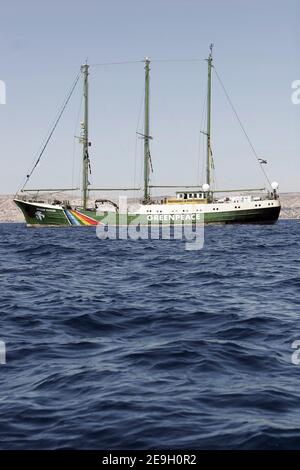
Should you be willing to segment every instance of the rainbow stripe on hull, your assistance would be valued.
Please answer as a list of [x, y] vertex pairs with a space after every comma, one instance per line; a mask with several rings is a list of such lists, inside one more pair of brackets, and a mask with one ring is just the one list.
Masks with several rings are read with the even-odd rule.
[[97, 225], [98, 221], [84, 214], [76, 209], [74, 210], [67, 210], [65, 209], [64, 211], [71, 225], [84, 225], [86, 226]]

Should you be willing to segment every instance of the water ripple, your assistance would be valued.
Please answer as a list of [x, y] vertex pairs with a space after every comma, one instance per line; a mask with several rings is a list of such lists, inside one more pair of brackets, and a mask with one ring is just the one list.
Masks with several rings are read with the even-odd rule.
[[0, 400], [0, 449], [68, 449], [81, 448], [126, 449], [189, 448], [206, 449], [297, 449], [300, 444], [299, 382], [300, 366], [291, 364], [292, 342], [300, 338], [299, 309], [299, 288], [300, 284], [299, 251], [300, 246], [299, 223], [281, 220], [276, 226], [207, 226], [204, 250], [197, 252], [185, 251], [181, 241], [98, 241], [93, 230], [27, 230], [23, 225], [0, 225], [1, 292], [0, 339], [6, 342], [8, 364], [0, 366], [2, 376]]

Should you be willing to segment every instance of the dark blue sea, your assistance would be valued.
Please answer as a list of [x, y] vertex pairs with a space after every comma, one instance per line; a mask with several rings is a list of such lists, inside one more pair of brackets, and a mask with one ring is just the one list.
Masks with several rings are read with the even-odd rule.
[[201, 251], [186, 251], [184, 242], [177, 240], [135, 241], [99, 240], [93, 228], [63, 229], [27, 229], [21, 224], [0, 224], [1, 295], [0, 310], [0, 339], [6, 345], [6, 364], [0, 364], [0, 449], [300, 449], [300, 364], [292, 360], [293, 342], [300, 339], [300, 226], [298, 221], [281, 221], [275, 226], [208, 226], [205, 230], [205, 245]]

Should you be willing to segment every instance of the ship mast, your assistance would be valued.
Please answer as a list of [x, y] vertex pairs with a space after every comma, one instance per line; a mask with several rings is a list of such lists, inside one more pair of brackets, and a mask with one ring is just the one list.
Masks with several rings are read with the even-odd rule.
[[209, 56], [207, 60], [208, 64], [208, 70], [207, 93], [207, 134], [206, 132], [207, 138], [207, 152], [206, 173], [206, 182], [211, 189], [211, 183], [212, 179], [211, 175], [212, 163], [211, 140], [211, 80], [212, 60], [212, 55], [213, 43], [210, 46], [210, 51]]
[[88, 132], [88, 84], [89, 66], [87, 63], [80, 68], [83, 74], [83, 86], [84, 108], [84, 118], [82, 126], [82, 133], [83, 153], [82, 184], [82, 202], [83, 208], [85, 211], [87, 207], [88, 197], [88, 189], [89, 181], [88, 183], [89, 161], [89, 156], [88, 149], [89, 145]]
[[149, 133], [150, 129], [149, 118], [149, 103], [150, 81], [150, 60], [146, 56], [145, 63], [145, 101], [144, 106], [145, 110], [144, 123], [144, 180], [144, 192], [143, 203], [148, 204], [150, 200], [149, 175], [150, 173], [150, 148], [149, 141], [151, 137]]

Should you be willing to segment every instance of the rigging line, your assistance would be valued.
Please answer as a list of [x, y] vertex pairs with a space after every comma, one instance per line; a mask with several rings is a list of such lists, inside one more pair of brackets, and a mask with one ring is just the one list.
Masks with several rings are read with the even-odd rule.
[[138, 60], [134, 61], [128, 61], [114, 62], [100, 63], [96, 63], [88, 64], [91, 66], [102, 66], [119, 65], [123, 65], [127, 64], [140, 63], [145, 61], [143, 60]]
[[[137, 158], [137, 151], [138, 139], [136, 134], [135, 138], [134, 153], [134, 170], [133, 187], [136, 188], [136, 176]], [[136, 191], [134, 191], [134, 197], [136, 197]]]
[[[77, 115], [74, 129], [73, 148], [72, 170], [72, 186], [70, 187], [74, 188], [75, 187], [74, 183], [75, 175], [75, 163], [77, 138], [75, 134], [76, 134], [77, 129], [80, 117], [82, 106], [83, 99], [83, 95], [82, 94]], [[79, 181], [79, 177], [78, 179], [77, 183]], [[73, 194], [72, 192], [72, 196], [73, 198]]]
[[259, 166], [265, 177], [271, 187], [271, 183], [266, 172], [261, 164], [260, 164], [258, 155], [255, 149], [253, 144], [248, 135], [234, 106], [226, 89], [214, 65], [213, 67], [214, 71], [221, 86], [223, 90], [231, 108], [234, 113], [243, 132], [248, 142], [259, 165]]
[[[203, 128], [204, 130], [205, 116], [205, 111], [207, 104], [207, 98], [206, 95], [203, 101], [203, 106], [201, 114], [200, 128], [198, 136], [198, 140], [197, 159], [197, 184], [199, 183], [200, 186], [200, 160], [202, 163], [202, 170], [201, 179], [203, 182], [204, 164], [204, 140], [203, 135], [201, 132]], [[202, 151], [201, 146], [202, 144], [203, 149], [203, 153]]]
[[202, 183], [204, 182], [205, 168], [205, 158], [206, 144], [204, 138], [202, 138], [202, 147], [201, 149], [203, 158], [202, 156], [201, 178]]
[[165, 63], [172, 62], [199, 62], [203, 60], [204, 59], [195, 59], [191, 58], [193, 59], [154, 59], [150, 61], [153, 62], [167, 62]]
[[[144, 63], [144, 58], [143, 60], [129, 61], [114, 62], [98, 63], [93, 63], [89, 65], [91, 66], [103, 66], [118, 65], [122, 65], [138, 63]], [[190, 59], [154, 59], [150, 61], [152, 62], [199, 62], [203, 60], [204, 59], [197, 59], [194, 58]]]
[[144, 160], [143, 149], [143, 142], [141, 138], [140, 141], [140, 146], [139, 150], [140, 154], [140, 169], [139, 182], [140, 184], [143, 180], [143, 164]]
[[[138, 141], [139, 139], [137, 134], [140, 129], [140, 124], [142, 111], [143, 107], [144, 95], [144, 89], [141, 94], [141, 98], [139, 107], [138, 118], [136, 129], [135, 140], [134, 159], [134, 183], [133, 187], [136, 188], [137, 170], [137, 153]], [[134, 198], [136, 194], [136, 191], [134, 191]]]
[[25, 181], [21, 189], [24, 189], [25, 186], [32, 175], [34, 171], [38, 165], [45, 150], [56, 128], [69, 101], [78, 82], [80, 77], [80, 72], [79, 72], [64, 102], [60, 112], [59, 113], [51, 130], [46, 140], [32, 169], [26, 177]]

